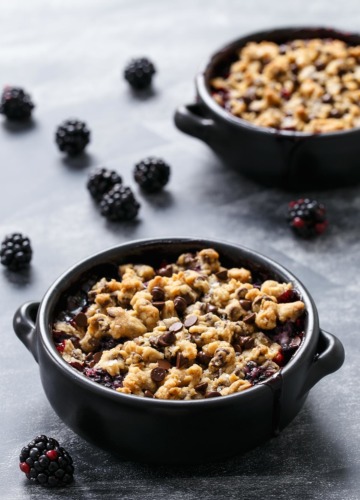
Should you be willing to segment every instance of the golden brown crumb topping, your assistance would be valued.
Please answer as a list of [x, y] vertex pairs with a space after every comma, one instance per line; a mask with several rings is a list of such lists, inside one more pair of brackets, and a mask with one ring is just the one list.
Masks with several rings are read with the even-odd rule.
[[260, 126], [286, 130], [314, 133], [332, 132], [360, 126], [360, 46], [350, 46], [341, 40], [333, 39], [311, 39], [309, 40], [295, 40], [279, 45], [270, 41], [250, 42], [238, 52], [238, 60], [231, 64], [228, 75], [213, 78], [211, 82], [214, 99], [234, 115]]
[[195, 399], [227, 395], [244, 390], [278, 372], [299, 346], [302, 338], [304, 304], [291, 284], [267, 279], [259, 283], [254, 283], [251, 271], [242, 267], [225, 268], [220, 263], [218, 253], [213, 249], [204, 249], [194, 254], [181, 254], [177, 261], [157, 270], [149, 266], [128, 264], [119, 267], [120, 279], [100, 279], [89, 292], [87, 306], [73, 314], [67, 310], [53, 325], [54, 341], [64, 360], [93, 380], [123, 393], [162, 399]]

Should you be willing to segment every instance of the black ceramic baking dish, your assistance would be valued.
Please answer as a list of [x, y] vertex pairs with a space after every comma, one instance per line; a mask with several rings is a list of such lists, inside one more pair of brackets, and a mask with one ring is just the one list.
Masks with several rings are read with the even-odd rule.
[[[121, 245], [87, 258], [64, 273], [49, 289], [41, 302], [29, 302], [20, 307], [14, 317], [14, 329], [19, 338], [31, 352], [39, 366], [42, 383], [49, 401], [60, 418], [72, 429], [86, 439], [107, 450], [123, 456], [142, 461], [167, 464], [194, 463], [223, 459], [254, 447], [280, 431], [296, 416], [303, 404], [310, 389], [324, 376], [340, 368], [344, 359], [344, 351], [341, 343], [336, 337], [320, 329], [316, 307], [310, 295], [301, 283], [287, 270], [273, 261], [255, 252], [239, 246], [212, 240], [171, 238], [138, 241]], [[305, 337], [296, 354], [278, 374], [243, 392], [219, 398], [187, 401], [174, 401], [150, 399], [122, 394], [93, 382], [66, 363], [57, 351], [52, 340], [51, 325], [56, 309], [64, 294], [90, 274], [106, 273], [125, 262], [140, 262], [158, 266], [165, 257], [169, 262], [183, 253], [209, 247], [215, 248], [219, 252], [222, 263], [227, 266], [245, 266], [278, 280], [291, 282], [301, 295], [307, 309]]]
[[264, 40], [282, 43], [295, 39], [324, 38], [336, 38], [344, 41], [351, 45], [360, 44], [360, 35], [324, 28], [294, 28], [274, 29], [255, 33], [243, 37], [222, 48], [213, 55], [196, 77], [197, 103], [179, 107], [175, 114], [175, 124], [180, 130], [205, 142], [225, 163], [251, 178], [268, 186], [278, 186], [291, 189], [322, 188], [345, 186], [360, 181], [359, 157], [360, 153], [360, 128], [330, 133], [314, 134], [295, 131], [285, 131], [257, 126], [250, 122], [234, 116], [216, 103], [212, 96], [209, 82], [213, 77], [223, 73], [224, 69], [233, 61], [238, 49], [252, 41], [258, 42]]

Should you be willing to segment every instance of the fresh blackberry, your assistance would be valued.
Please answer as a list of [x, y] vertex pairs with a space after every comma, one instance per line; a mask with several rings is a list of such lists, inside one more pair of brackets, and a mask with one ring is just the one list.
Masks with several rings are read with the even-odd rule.
[[116, 389], [123, 386], [123, 377], [120, 375], [113, 377], [104, 370], [100, 369], [89, 368], [85, 368], [83, 374], [91, 380], [99, 384], [109, 388]]
[[169, 165], [159, 158], [150, 157], [140, 161], [140, 162], [135, 165], [134, 174], [135, 181], [137, 182], [144, 191], [151, 192], [155, 192], [161, 190], [167, 183], [169, 179], [170, 175], [170, 169]]
[[104, 195], [100, 203], [100, 210], [102, 215], [111, 221], [133, 220], [137, 215], [140, 205], [135, 198], [131, 189], [120, 184], [116, 184], [109, 192]]
[[301, 237], [308, 238], [321, 234], [326, 230], [328, 223], [326, 216], [326, 210], [324, 205], [314, 200], [306, 198], [304, 199], [299, 199], [295, 201], [291, 201], [288, 206], [288, 214], [287, 219], [294, 232]]
[[145, 58], [140, 58], [131, 60], [124, 70], [124, 77], [133, 88], [137, 90], [141, 90], [146, 88], [151, 85], [152, 78], [156, 71], [156, 70], [153, 64], [149, 59]]
[[25, 92], [22, 88], [8, 86], [4, 88], [1, 100], [0, 109], [0, 113], [5, 115], [9, 120], [20, 121], [24, 121], [30, 118], [32, 110], [35, 107], [31, 100], [30, 95]]
[[85, 123], [75, 119], [71, 119], [63, 122], [57, 129], [55, 137], [56, 142], [60, 150], [61, 151], [66, 153], [70, 156], [74, 156], [78, 155], [83, 152], [86, 146], [90, 141], [90, 132]]
[[106, 193], [116, 184], [122, 184], [122, 178], [117, 172], [113, 170], [109, 170], [105, 168], [101, 168], [92, 173], [88, 179], [87, 188], [95, 201], [99, 202]]
[[72, 458], [64, 448], [59, 446], [59, 442], [44, 435], [38, 436], [22, 449], [19, 458], [21, 471], [25, 473], [28, 479], [32, 482], [51, 487], [66, 485], [73, 481], [73, 474], [74, 470]]
[[16, 271], [27, 266], [30, 262], [32, 257], [32, 250], [29, 238], [24, 236], [20, 233], [14, 233], [5, 237], [1, 244], [0, 256], [1, 260], [1, 264], [7, 267], [12, 271]]

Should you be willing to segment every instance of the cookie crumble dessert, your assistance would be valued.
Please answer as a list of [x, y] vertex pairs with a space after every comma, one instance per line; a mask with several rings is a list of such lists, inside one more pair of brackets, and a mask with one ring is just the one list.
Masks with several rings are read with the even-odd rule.
[[210, 82], [214, 100], [235, 116], [246, 120], [258, 126], [267, 127], [283, 130], [317, 133], [334, 132], [360, 126], [360, 46], [350, 46], [338, 39], [325, 39], [315, 38], [304, 40], [298, 39], [279, 44], [270, 41], [250, 42], [239, 50], [237, 60], [230, 65], [227, 74], [213, 78]]
[[122, 393], [159, 399], [188, 400], [224, 396], [245, 390], [279, 372], [300, 346], [304, 333], [305, 305], [291, 283], [284, 283], [269, 279], [258, 279], [257, 273], [242, 267], [223, 268], [216, 250], [210, 249], [180, 255], [176, 262], [164, 264], [158, 269], [144, 264], [127, 264], [119, 266], [119, 278], [97, 280], [89, 290], [67, 298], [67, 309], [60, 311], [53, 324], [53, 338], [57, 349], [65, 361], [93, 381]]

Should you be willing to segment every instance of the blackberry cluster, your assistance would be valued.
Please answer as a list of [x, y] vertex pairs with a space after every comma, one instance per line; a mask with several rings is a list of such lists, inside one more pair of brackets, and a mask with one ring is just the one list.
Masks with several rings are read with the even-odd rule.
[[115, 222], [134, 219], [137, 215], [140, 205], [137, 201], [131, 189], [122, 185], [122, 177], [115, 171], [102, 168], [91, 174], [88, 180], [87, 187], [94, 200], [99, 204], [99, 208], [102, 215], [109, 220]]
[[140, 206], [135, 197], [131, 189], [120, 184], [115, 184], [109, 192], [104, 195], [100, 203], [100, 213], [109, 220], [115, 222], [125, 220], [132, 220], [137, 216]]
[[64, 121], [57, 129], [55, 136], [56, 143], [61, 151], [66, 153], [70, 156], [74, 156], [78, 155], [83, 152], [86, 146], [90, 141], [90, 132], [85, 123], [78, 120], [72, 119]]
[[29, 238], [24, 236], [20, 233], [14, 233], [5, 237], [1, 244], [1, 248], [0, 253], [1, 264], [13, 271], [17, 271], [29, 265], [32, 257], [32, 250]]
[[19, 465], [21, 470], [31, 482], [51, 487], [60, 486], [70, 484], [73, 480], [73, 474], [74, 470], [72, 458], [64, 448], [59, 446], [58, 440], [42, 435], [37, 437], [21, 450], [19, 459], [20, 463]]
[[295, 234], [304, 238], [310, 238], [323, 233], [326, 229], [328, 225], [328, 222], [326, 218], [326, 210], [324, 205], [314, 200], [308, 198], [295, 200], [289, 203], [287, 220]]
[[254, 385], [263, 381], [272, 376], [276, 372], [272, 367], [268, 367], [258, 366], [256, 362], [252, 361], [249, 361], [244, 368], [245, 378]]
[[169, 165], [159, 158], [149, 157], [135, 164], [134, 175], [135, 180], [144, 191], [149, 192], [155, 192], [160, 190], [168, 183], [170, 175], [170, 169]]
[[34, 106], [29, 95], [22, 88], [14, 87], [4, 87], [3, 93], [1, 99], [0, 109], [0, 113], [6, 116], [8, 120], [19, 121], [23, 121], [28, 120], [31, 116], [32, 111]]
[[124, 70], [124, 77], [133, 88], [137, 90], [142, 90], [150, 86], [152, 81], [152, 78], [156, 71], [154, 64], [150, 60], [146, 58], [139, 58], [131, 60]]
[[97, 170], [91, 174], [88, 180], [87, 187], [91, 195], [96, 202], [100, 202], [103, 196], [116, 184], [121, 184], [122, 180], [121, 176], [114, 170], [109, 170], [105, 168], [102, 168]]
[[83, 374], [91, 380], [106, 387], [116, 390], [118, 387], [122, 387], [123, 383], [123, 377], [120, 375], [112, 377], [105, 371], [101, 369], [85, 368]]

